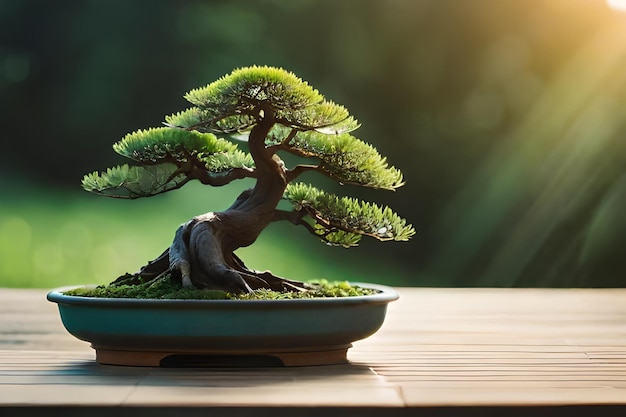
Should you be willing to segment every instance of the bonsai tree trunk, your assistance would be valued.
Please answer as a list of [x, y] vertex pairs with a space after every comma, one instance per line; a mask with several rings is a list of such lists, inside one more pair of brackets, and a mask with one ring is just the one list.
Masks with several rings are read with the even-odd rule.
[[248, 246], [255, 242], [260, 234], [274, 219], [276, 207], [281, 199], [288, 182], [283, 161], [264, 146], [265, 138], [275, 122], [273, 109], [268, 105], [257, 109], [259, 122], [254, 126], [249, 136], [249, 148], [256, 165], [257, 179], [255, 186], [241, 194], [230, 208], [221, 212], [210, 212], [196, 217], [178, 228], [172, 244], [161, 256], [144, 267], [137, 274], [121, 276], [116, 282], [122, 283], [143, 282], [159, 277], [168, 272], [181, 279], [183, 286], [212, 289], [220, 289], [235, 293], [246, 292], [261, 288], [266, 288], [278, 291], [307, 289], [305, 284], [280, 278], [268, 272], [261, 272], [248, 269], [233, 252], [239, 248]]

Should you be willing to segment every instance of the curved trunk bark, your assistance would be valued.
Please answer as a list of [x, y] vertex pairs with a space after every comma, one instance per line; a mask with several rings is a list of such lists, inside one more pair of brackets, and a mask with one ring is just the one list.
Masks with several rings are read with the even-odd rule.
[[267, 150], [265, 146], [265, 138], [275, 122], [273, 109], [268, 106], [258, 108], [260, 120], [251, 131], [249, 138], [249, 149], [254, 160], [257, 181], [254, 187], [243, 192], [229, 209], [222, 212], [211, 212], [196, 217], [177, 229], [172, 245], [158, 258], [144, 267], [137, 274], [120, 277], [119, 282], [130, 283], [134, 280], [144, 282], [170, 272], [181, 279], [183, 285], [189, 287], [219, 289], [233, 293], [248, 292], [261, 288], [266, 288], [281, 291], [306, 289], [306, 285], [296, 281], [291, 281], [272, 275], [269, 271], [261, 272], [248, 269], [234, 253], [236, 249], [247, 246], [253, 243], [274, 218], [276, 208], [282, 197], [288, 182], [283, 162], [280, 158]]

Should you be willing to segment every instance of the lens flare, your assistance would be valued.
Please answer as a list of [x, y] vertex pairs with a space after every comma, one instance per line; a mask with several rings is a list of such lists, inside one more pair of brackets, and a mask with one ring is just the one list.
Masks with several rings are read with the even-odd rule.
[[623, 12], [626, 12], [626, 0], [606, 0], [607, 5], [612, 9]]

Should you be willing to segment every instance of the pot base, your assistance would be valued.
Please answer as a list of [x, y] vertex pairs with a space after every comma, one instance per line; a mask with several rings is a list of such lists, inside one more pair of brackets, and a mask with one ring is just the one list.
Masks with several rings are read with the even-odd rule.
[[254, 367], [283, 366], [287, 367], [347, 364], [347, 350], [353, 345], [349, 344], [337, 346], [306, 348], [279, 351], [267, 350], [231, 350], [227, 351], [187, 350], [183, 351], [173, 350], [160, 351], [142, 350], [127, 350], [91, 345], [96, 351], [96, 361], [101, 364], [110, 365], [157, 367], [187, 367], [191, 366], [220, 367]]

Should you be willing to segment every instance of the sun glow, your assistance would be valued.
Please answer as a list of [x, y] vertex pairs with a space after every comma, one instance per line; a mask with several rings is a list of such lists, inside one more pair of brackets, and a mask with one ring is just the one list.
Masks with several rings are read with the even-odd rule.
[[612, 9], [623, 12], [626, 12], [626, 0], [606, 0], [607, 5]]

